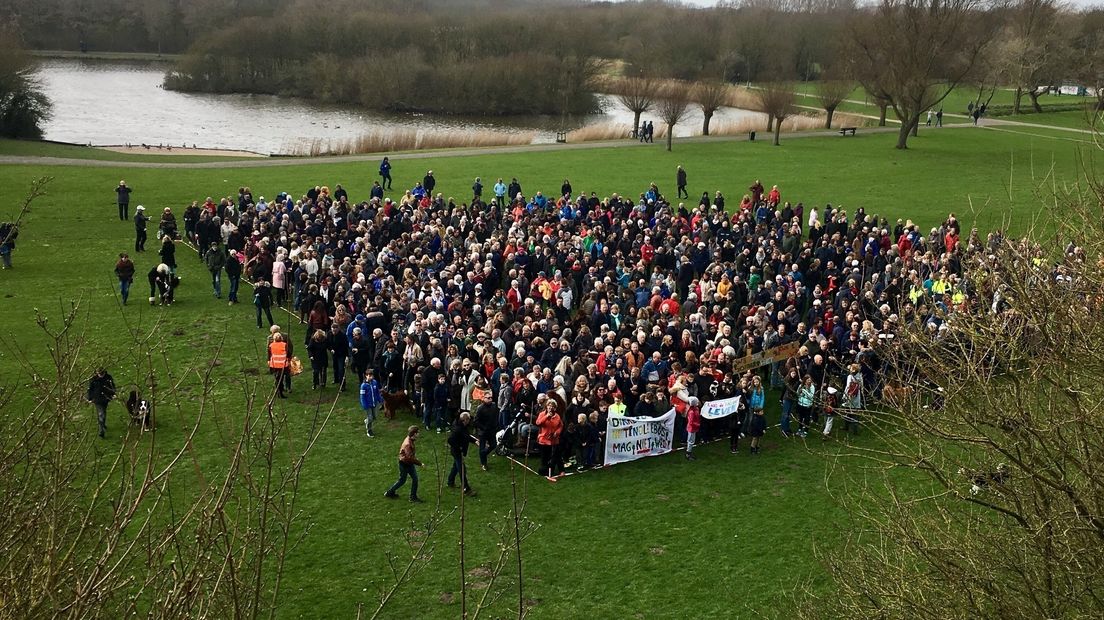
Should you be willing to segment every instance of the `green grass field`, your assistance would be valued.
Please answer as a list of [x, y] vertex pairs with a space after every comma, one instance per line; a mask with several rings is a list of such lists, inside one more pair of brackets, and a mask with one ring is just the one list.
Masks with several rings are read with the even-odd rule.
[[[526, 592], [533, 618], [610, 617], [790, 617], [794, 591], [805, 585], [823, 592], [828, 586], [814, 557], [814, 547], [831, 548], [850, 525], [846, 508], [837, 503], [838, 478], [827, 478], [827, 458], [839, 444], [785, 442], [774, 434], [759, 457], [731, 456], [722, 444], [704, 446], [693, 464], [675, 454], [567, 478], [554, 485], [526, 473], [527, 517], [541, 526], [525, 544]], [[243, 184], [266, 196], [283, 191], [300, 192], [317, 183], [342, 184], [359, 200], [375, 178], [374, 162], [285, 167], [166, 169], [0, 165], [0, 218], [8, 219], [34, 176], [54, 176], [48, 195], [36, 203], [20, 237], [13, 271], [2, 271], [0, 374], [7, 384], [22, 383], [12, 342], [38, 362], [45, 358], [45, 340], [34, 328], [33, 308], [56, 318], [69, 300], [81, 299], [92, 344], [82, 366], [106, 362], [120, 384], [135, 381], [135, 352], [116, 335], [125, 325], [165, 336], [161, 347], [181, 376], [209, 365], [217, 341], [225, 337], [214, 393], [224, 421], [243, 406], [242, 385], [255, 380], [248, 372], [263, 365], [264, 332], [255, 327], [251, 306], [230, 307], [212, 297], [206, 269], [183, 245], [177, 252], [184, 284], [171, 309], [145, 306], [144, 273], [157, 261], [154, 251], [134, 258], [139, 271], [130, 307], [118, 307], [112, 269], [117, 253], [132, 248], [132, 224], [117, 220], [113, 188], [122, 177], [135, 189], [131, 200], [155, 211], [206, 197], [232, 194]], [[527, 191], [556, 189], [566, 176], [577, 190], [636, 195], [653, 180], [669, 192], [678, 163], [688, 169], [691, 192], [722, 190], [734, 204], [753, 180], [780, 185], [784, 199], [820, 205], [828, 202], [934, 225], [950, 211], [985, 230], [1009, 217], [1013, 231], [1022, 231], [1044, 211], [1040, 193], [1053, 183], [1075, 182], [1088, 146], [1043, 129], [1033, 135], [966, 128], [922, 131], [907, 151], [893, 150], [893, 134], [786, 139], [778, 149], [765, 142], [677, 143], [671, 154], [658, 146], [394, 161], [395, 186], [408, 187], [431, 166], [444, 194], [465, 198], [473, 177], [518, 177]], [[299, 502], [309, 534], [288, 558], [281, 618], [353, 617], [360, 602], [370, 609], [390, 577], [384, 554], [403, 551], [401, 532], [420, 526], [431, 508], [382, 499], [395, 474], [395, 457], [408, 417], [382, 427], [376, 438], [367, 440], [353, 393], [341, 396], [336, 416], [324, 432], [304, 472]], [[458, 616], [457, 519], [440, 532], [431, 566], [401, 590], [385, 618], [445, 618]], [[481, 494], [468, 504], [468, 568], [475, 568], [497, 556], [497, 538], [487, 528], [509, 510], [508, 464], [495, 457], [490, 472], [473, 472], [473, 484]], [[334, 391], [312, 392], [306, 375], [297, 379], [292, 399], [278, 403], [291, 414], [293, 437], [305, 435], [316, 407], [332, 402]], [[197, 413], [183, 401], [159, 416], [158, 440], [163, 447], [178, 444]], [[442, 436], [428, 434], [421, 443], [423, 495], [432, 503], [437, 497], [432, 452], [445, 456]], [[223, 455], [219, 429], [206, 425], [195, 442], [200, 466], [217, 469]], [[109, 444], [120, 443], [122, 407], [113, 406]], [[509, 595], [487, 613], [487, 618], [511, 615]], [[302, 328], [292, 324], [290, 334], [301, 352]], [[95, 434], [91, 407], [81, 423]]]
[[[995, 117], [1003, 120], [1088, 130], [1093, 115], [1084, 111], [1052, 111], [1053, 107], [1092, 103], [1094, 98], [1064, 95], [1059, 96], [1047, 94], [1039, 98], [1043, 113], [1035, 113], [1031, 107], [1030, 98], [1023, 96], [1021, 114]], [[962, 86], [952, 91], [940, 105], [948, 116], [944, 119], [946, 123], [961, 122], [963, 120], [950, 115], [966, 116], [968, 104], [974, 102], [977, 97], [977, 89]], [[862, 87], [856, 87], [840, 105], [837, 111], [877, 116], [879, 112]], [[816, 96], [818, 83], [800, 83], [795, 89], [797, 96], [795, 104], [820, 109], [821, 103]], [[1011, 106], [1014, 101], [1014, 90], [1001, 88], [994, 93], [991, 105]], [[896, 122], [892, 108], [888, 112], [887, 120]]]

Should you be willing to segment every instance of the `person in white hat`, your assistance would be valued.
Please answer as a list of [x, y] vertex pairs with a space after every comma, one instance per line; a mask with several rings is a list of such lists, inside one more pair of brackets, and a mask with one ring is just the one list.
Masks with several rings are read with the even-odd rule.
[[128, 216], [130, 196], [132, 189], [126, 184], [125, 180], [121, 180], [115, 190], [117, 194], [117, 202], [119, 214], [119, 219], [122, 221], [128, 220]]
[[134, 216], [135, 234], [135, 252], [141, 252], [145, 251], [145, 243], [147, 239], [147, 223], [149, 219], [145, 214], [145, 209], [143, 205], [138, 205]]

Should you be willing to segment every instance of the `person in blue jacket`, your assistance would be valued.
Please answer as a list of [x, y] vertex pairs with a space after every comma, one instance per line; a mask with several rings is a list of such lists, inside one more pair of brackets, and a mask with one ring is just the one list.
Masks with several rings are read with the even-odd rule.
[[391, 189], [392, 182], [391, 173], [392, 166], [388, 157], [384, 157], [379, 167], [379, 174], [381, 178], [383, 189]]
[[350, 349], [353, 348], [353, 335], [354, 329], [360, 328], [361, 332], [366, 335], [369, 333], [367, 326], [367, 317], [363, 314], [356, 314], [354, 321], [349, 324], [346, 329], [346, 339]]
[[365, 374], [363, 382], [360, 387], [360, 403], [365, 412], [365, 421], [366, 433], [368, 437], [374, 437], [372, 429], [372, 426], [377, 415], [377, 408], [382, 404], [383, 400], [381, 389], [379, 382], [374, 378], [372, 370], [368, 370]]

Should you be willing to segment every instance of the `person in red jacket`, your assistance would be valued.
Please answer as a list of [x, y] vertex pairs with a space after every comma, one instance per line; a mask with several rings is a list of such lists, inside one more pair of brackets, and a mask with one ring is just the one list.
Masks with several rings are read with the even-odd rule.
[[781, 200], [780, 196], [780, 192], [777, 185], [773, 185], [772, 188], [768, 194], [767, 202], [772, 208], [777, 207]]
[[646, 265], [650, 265], [654, 259], [655, 253], [655, 249], [651, 242], [650, 237], [645, 237], [644, 243], [641, 248], [641, 259]]
[[555, 402], [549, 401], [544, 411], [539, 414], [536, 423], [539, 428], [538, 442], [542, 461], [541, 468], [541, 473], [553, 481], [559, 473], [559, 460], [558, 448], [563, 428], [563, 422], [560, 416]]
[[693, 450], [697, 434], [700, 428], [702, 419], [700, 408], [700, 400], [696, 397], [690, 397], [687, 412], [687, 435], [686, 456], [687, 460], [696, 460], [693, 454]]

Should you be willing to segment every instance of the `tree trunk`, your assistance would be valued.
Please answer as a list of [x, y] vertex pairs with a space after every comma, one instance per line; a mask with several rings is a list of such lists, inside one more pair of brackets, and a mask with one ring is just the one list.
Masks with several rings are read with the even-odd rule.
[[775, 147], [780, 145], [780, 132], [783, 119], [780, 118], [776, 120], [774, 128], [774, 139], [773, 143]]
[[710, 136], [710, 124], [711, 118], [715, 112], [712, 111], [703, 111], [703, 136]]
[[879, 106], [879, 121], [878, 126], [885, 127], [886, 125], [887, 110], [888, 104], [883, 104]]
[[1021, 103], [1022, 97], [1024, 93], [1021, 87], [1017, 86], [1014, 95], [1013, 111], [1013, 115], [1019, 115], [1020, 113]]
[[667, 127], [666, 146], [666, 151], [672, 151], [673, 127], [669, 123]]
[[1036, 90], [1033, 89], [1028, 93], [1031, 100], [1032, 106], [1036, 113], [1042, 113], [1043, 111], [1040, 104], [1038, 100], [1040, 95]]
[[766, 129], [767, 133], [773, 131], [774, 122], [774, 118], [772, 114], [768, 114], [768, 124]]
[[911, 135], [914, 137], [918, 136], [918, 132], [919, 122], [915, 122], [912, 126], [911, 131]]
[[639, 129], [640, 123], [641, 111], [634, 111], [633, 137], [634, 138], [639, 138]]
[[831, 129], [834, 112], [836, 108], [834, 105], [830, 107], [826, 108], [827, 117], [825, 129]]
[[902, 122], [899, 130], [898, 139], [896, 145], [896, 149], [907, 149], [907, 140], [914, 127], [919, 121], [919, 115], [917, 114], [906, 122]]

